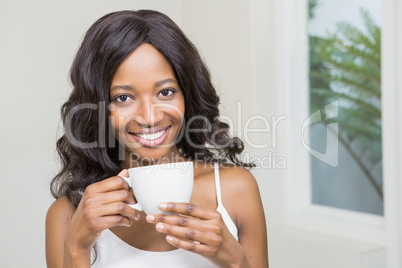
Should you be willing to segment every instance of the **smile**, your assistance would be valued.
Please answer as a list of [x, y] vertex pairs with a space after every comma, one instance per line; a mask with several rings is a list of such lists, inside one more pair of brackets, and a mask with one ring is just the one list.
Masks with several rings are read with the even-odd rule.
[[156, 133], [150, 134], [133, 134], [143, 139], [150, 140], [155, 140], [162, 136], [166, 131], [167, 129], [164, 130]]
[[158, 132], [149, 131], [145, 131], [150, 133], [130, 133], [135, 139], [145, 146], [150, 147], [154, 147], [159, 145], [163, 143], [163, 142], [166, 138], [170, 128], [170, 126]]

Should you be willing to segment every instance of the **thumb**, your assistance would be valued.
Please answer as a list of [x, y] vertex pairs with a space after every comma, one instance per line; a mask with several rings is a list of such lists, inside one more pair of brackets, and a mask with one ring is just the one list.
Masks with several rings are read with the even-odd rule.
[[129, 176], [129, 173], [127, 169], [123, 169], [118, 175], [118, 176], [127, 177]]

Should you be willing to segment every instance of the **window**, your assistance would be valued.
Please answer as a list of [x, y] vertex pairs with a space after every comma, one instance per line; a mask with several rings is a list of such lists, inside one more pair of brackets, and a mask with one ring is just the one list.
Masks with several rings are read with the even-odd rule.
[[349, 1], [327, 0], [309, 0], [308, 36], [309, 40], [309, 84], [310, 114], [317, 117], [317, 121], [309, 126], [309, 144], [305, 146], [311, 154], [311, 171], [312, 203], [327, 206], [380, 215], [384, 215], [383, 204], [382, 166], [381, 87], [381, 0], [359, 0]]
[[[388, 267], [402, 267], [402, 257], [400, 253], [402, 249], [402, 184], [400, 180], [402, 173], [401, 161], [402, 157], [402, 125], [402, 93], [402, 52], [401, 48], [402, 40], [402, 6], [399, 0], [383, 0], [381, 5], [382, 11], [381, 21], [375, 21], [382, 27], [381, 38], [381, 85], [382, 89], [381, 102], [382, 151], [384, 212], [384, 216], [360, 212], [355, 210], [319, 205], [317, 201], [313, 199], [313, 190], [311, 177], [311, 155], [303, 145], [303, 141], [309, 145], [309, 129], [308, 125], [319, 118], [326, 118], [320, 112], [314, 117], [309, 105], [309, 42], [308, 37], [310, 33], [308, 28], [309, 12], [307, 0], [276, 0], [277, 26], [276, 30], [277, 64], [278, 75], [277, 84], [279, 95], [279, 102], [282, 108], [280, 114], [287, 114], [286, 130], [283, 135], [287, 142], [286, 148], [287, 166], [285, 180], [286, 224], [300, 228], [307, 229], [369, 241], [386, 244]], [[330, 117], [334, 117], [340, 110], [336, 103], [328, 102], [320, 110], [325, 112], [326, 106], [330, 105], [328, 109]], [[358, 12], [356, 19], [360, 21], [360, 26], [364, 26]], [[306, 133], [302, 134], [303, 122], [307, 129]], [[347, 1], [337, 1], [338, 4]], [[327, 123], [336, 123], [334, 120]], [[317, 147], [312, 149], [319, 151]]]
[[[276, 2], [278, 10], [278, 61], [278, 89], [280, 93], [280, 100], [284, 107], [280, 114], [287, 114], [285, 139], [288, 145], [285, 154], [287, 158], [286, 183], [286, 224], [293, 226], [368, 240], [376, 242], [384, 243], [385, 232], [382, 205], [378, 205], [377, 213], [369, 213], [347, 201], [349, 207], [337, 204], [335, 198], [329, 198], [330, 203], [324, 203], [321, 199], [317, 198], [314, 177], [316, 173], [313, 158], [330, 157], [324, 160], [327, 170], [323, 172], [324, 176], [334, 173], [329, 169], [338, 165], [338, 157], [334, 158], [325, 152], [334, 151], [332, 147], [336, 143], [331, 141], [331, 133], [328, 134], [329, 139], [327, 151], [323, 150], [319, 143], [327, 143], [326, 126], [330, 126], [336, 131], [336, 123], [338, 123], [338, 130], [342, 131], [342, 125], [336, 121], [345, 104], [341, 99], [327, 99], [312, 109], [310, 105], [310, 62], [309, 37], [311, 29], [309, 27], [309, 0], [287, 0]], [[324, 134], [321, 140], [315, 139], [312, 144], [310, 138], [320, 132]], [[345, 199], [343, 190], [331, 193]], [[356, 12], [356, 20], [361, 21], [358, 7]], [[329, 74], [339, 75], [338, 70], [330, 70]], [[336, 30], [335, 26], [330, 26], [329, 32]], [[317, 121], [323, 121], [327, 124], [319, 125]], [[337, 140], [332, 134], [332, 141]], [[329, 186], [330, 190], [335, 186]], [[350, 196], [354, 197], [352, 191]], [[344, 183], [343, 187], [348, 187]]]

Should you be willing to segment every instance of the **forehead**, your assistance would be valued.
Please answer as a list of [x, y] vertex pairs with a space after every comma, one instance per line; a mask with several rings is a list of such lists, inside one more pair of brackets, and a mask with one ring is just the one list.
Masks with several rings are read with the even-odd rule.
[[143, 82], [142, 83], [149, 81], [155, 82], [162, 79], [176, 79], [173, 69], [169, 63], [166, 59], [152, 44], [144, 43], [139, 46], [128, 56], [124, 59], [117, 69], [113, 78], [112, 82], [112, 86], [117, 83], [125, 82], [124, 83], [130, 82], [135, 83]]

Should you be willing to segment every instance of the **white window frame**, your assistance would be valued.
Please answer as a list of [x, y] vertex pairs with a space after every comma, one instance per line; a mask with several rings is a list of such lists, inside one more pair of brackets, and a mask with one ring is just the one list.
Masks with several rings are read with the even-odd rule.
[[399, 253], [402, 252], [402, 184], [398, 179], [402, 173], [402, 169], [397, 165], [402, 163], [402, 142], [397, 140], [402, 134], [402, 2], [398, 0], [382, 0], [382, 111], [383, 151], [384, 217], [312, 204], [311, 199], [311, 185], [310, 156], [307, 151], [303, 148], [301, 138], [301, 130], [303, 122], [309, 115], [308, 98], [309, 94], [308, 81], [308, 40], [307, 23], [308, 17], [307, 0], [275, 0], [276, 12], [277, 81], [281, 114], [286, 114], [288, 119], [284, 135], [287, 142], [286, 151], [288, 169], [285, 176], [285, 223], [290, 226], [318, 231], [387, 245], [388, 267], [402, 267], [402, 258]]
[[383, 0], [383, 18], [382, 41], [382, 81], [383, 143], [383, 165], [385, 214], [386, 226], [385, 224], [387, 251], [387, 257], [388, 267], [402, 267], [402, 184], [400, 180], [402, 173], [402, 143], [401, 139], [402, 135], [402, 33], [402, 2], [399, 0]]

